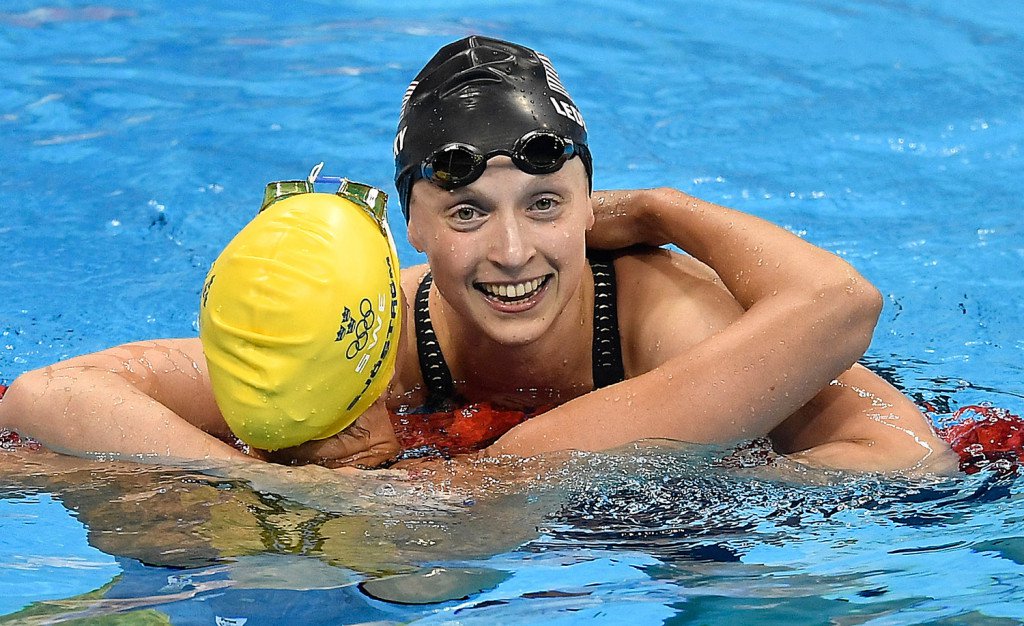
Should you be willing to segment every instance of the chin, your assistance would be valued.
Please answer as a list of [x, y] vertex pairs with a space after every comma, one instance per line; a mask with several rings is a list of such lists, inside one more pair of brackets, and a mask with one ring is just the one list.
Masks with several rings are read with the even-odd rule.
[[506, 347], [513, 348], [528, 346], [543, 337], [549, 329], [550, 325], [548, 318], [529, 320], [491, 320], [487, 323], [481, 325], [481, 331], [490, 341]]

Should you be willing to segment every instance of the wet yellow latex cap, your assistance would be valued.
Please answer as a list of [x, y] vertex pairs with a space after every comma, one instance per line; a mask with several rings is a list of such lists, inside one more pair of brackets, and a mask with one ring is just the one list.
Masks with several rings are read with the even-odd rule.
[[217, 404], [234, 434], [249, 445], [272, 451], [331, 436], [346, 428], [386, 390], [394, 370], [400, 321], [398, 260], [390, 233], [355, 202], [332, 194], [306, 193], [279, 200], [257, 215], [223, 250], [204, 281], [200, 311], [200, 335]]

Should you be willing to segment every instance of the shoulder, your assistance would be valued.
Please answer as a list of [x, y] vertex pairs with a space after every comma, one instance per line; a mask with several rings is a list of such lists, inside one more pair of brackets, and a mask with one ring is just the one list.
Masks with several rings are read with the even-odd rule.
[[692, 347], [731, 323], [744, 311], [711, 268], [690, 256], [671, 250], [659, 248], [631, 249], [615, 258], [618, 311], [623, 352], [627, 375], [635, 376], [661, 365], [666, 360]]
[[[203, 345], [199, 337], [167, 338], [142, 340], [110, 347], [103, 350], [74, 357], [51, 365], [47, 369], [54, 371], [65, 368], [80, 368], [84, 367], [119, 371], [123, 370], [133, 374], [152, 373], [180, 367], [184, 363], [190, 371], [195, 368], [205, 371], [205, 359]], [[133, 367], [134, 362], [148, 366], [141, 369]]]
[[405, 300], [411, 305], [414, 301], [416, 292], [423, 278], [429, 270], [428, 264], [421, 264], [401, 269], [401, 276], [400, 278], [402, 290], [405, 296]]
[[415, 328], [414, 313], [416, 293], [423, 278], [429, 270], [429, 265], [423, 264], [401, 269], [401, 287], [404, 303], [402, 327], [398, 347], [398, 355], [395, 374], [389, 392], [388, 404], [392, 409], [402, 404], [411, 404], [415, 406], [422, 403], [422, 375], [420, 371]]

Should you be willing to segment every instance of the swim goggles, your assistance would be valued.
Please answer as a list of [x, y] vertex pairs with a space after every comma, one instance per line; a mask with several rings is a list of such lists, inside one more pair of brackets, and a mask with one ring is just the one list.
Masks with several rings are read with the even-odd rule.
[[335, 194], [352, 202], [367, 212], [383, 229], [386, 219], [387, 193], [370, 185], [352, 181], [346, 178], [320, 175], [324, 163], [320, 162], [313, 167], [308, 177], [304, 180], [287, 180], [268, 183], [265, 189], [263, 201], [259, 212], [263, 211], [276, 202], [291, 196], [315, 191], [314, 184], [335, 184], [340, 185]]
[[536, 130], [527, 133], [515, 142], [511, 150], [499, 149], [484, 153], [470, 144], [455, 142], [445, 145], [423, 160], [419, 169], [420, 176], [441, 188], [449, 191], [472, 183], [482, 175], [490, 158], [497, 155], [508, 155], [517, 167], [525, 173], [534, 175], [551, 173], [559, 170], [566, 161], [579, 153], [580, 149], [573, 140], [550, 131]]

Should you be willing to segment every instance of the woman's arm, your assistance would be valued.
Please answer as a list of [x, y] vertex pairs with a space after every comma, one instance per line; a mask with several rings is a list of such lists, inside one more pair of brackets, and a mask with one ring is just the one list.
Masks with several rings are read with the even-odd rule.
[[[928, 420], [908, 398], [877, 375], [860, 366], [855, 366], [839, 376], [771, 432], [770, 436], [777, 450], [803, 462], [837, 468], [886, 470], [918, 467], [942, 472], [955, 466], [955, 457], [944, 442], [935, 435]], [[677, 238], [650, 214], [637, 215], [630, 210], [631, 191], [595, 194], [597, 225], [588, 238], [591, 244], [610, 247], [646, 244], [677, 243]], [[726, 325], [735, 319], [725, 305], [712, 302], [714, 295], [702, 298], [702, 317]], [[704, 292], [715, 292], [709, 285], [719, 283], [719, 277], [709, 272], [707, 267], [691, 262], [685, 266], [691, 274], [710, 280], [703, 287]], [[660, 345], [671, 343], [672, 337], [661, 336]]]
[[957, 469], [958, 458], [949, 445], [935, 434], [928, 419], [903, 393], [863, 366], [855, 365], [822, 390], [809, 402], [773, 430], [770, 436], [776, 450], [795, 460], [812, 465], [851, 470], [892, 470], [914, 468], [922, 471], [950, 473]]
[[[878, 291], [843, 260], [766, 221], [668, 189], [602, 193], [595, 201], [598, 223], [589, 241], [607, 247], [644, 242], [653, 245], [672, 241], [714, 270], [744, 310], [737, 320], [701, 341], [666, 357], [660, 365], [623, 382], [586, 394], [513, 429], [487, 450], [486, 454], [531, 454], [560, 449], [602, 449], [624, 444], [639, 438], [662, 438], [698, 442], [725, 442], [765, 435], [817, 394], [827, 384], [852, 366], [867, 348], [882, 304]], [[664, 293], [654, 289], [645, 297], [619, 303], [632, 309], [659, 308], [665, 335], [673, 332], [672, 324], [686, 324], [689, 320], [673, 316], [674, 302], [665, 301]]]
[[850, 265], [838, 257], [805, 241], [782, 228], [754, 216], [705, 201], [672, 188], [645, 190], [595, 192], [595, 225], [588, 237], [588, 244], [604, 248], [619, 248], [637, 244], [657, 246], [673, 243], [712, 268], [743, 307], [748, 310], [756, 303], [819, 299], [835, 290], [842, 301], [834, 307], [822, 306], [823, 314], [832, 308], [852, 314], [852, 329], [861, 331], [848, 342], [858, 359], [866, 348], [883, 304], [879, 292]]
[[334, 437], [270, 453], [254, 449], [248, 456], [224, 441], [233, 437], [216, 404], [199, 338], [156, 340], [123, 345], [25, 373], [13, 382], [0, 404], [0, 425], [35, 439], [52, 450], [72, 454], [107, 454], [195, 460], [226, 461], [269, 459], [284, 463], [319, 463], [335, 467], [349, 464], [374, 465], [391, 458], [399, 449], [381, 400], [349, 427]]
[[199, 339], [168, 339], [129, 344], [78, 357], [24, 374], [14, 381], [0, 405], [0, 425], [36, 439], [52, 450], [73, 454], [92, 453], [168, 457], [181, 459], [238, 460], [250, 458], [218, 438], [230, 435], [214, 401]]

